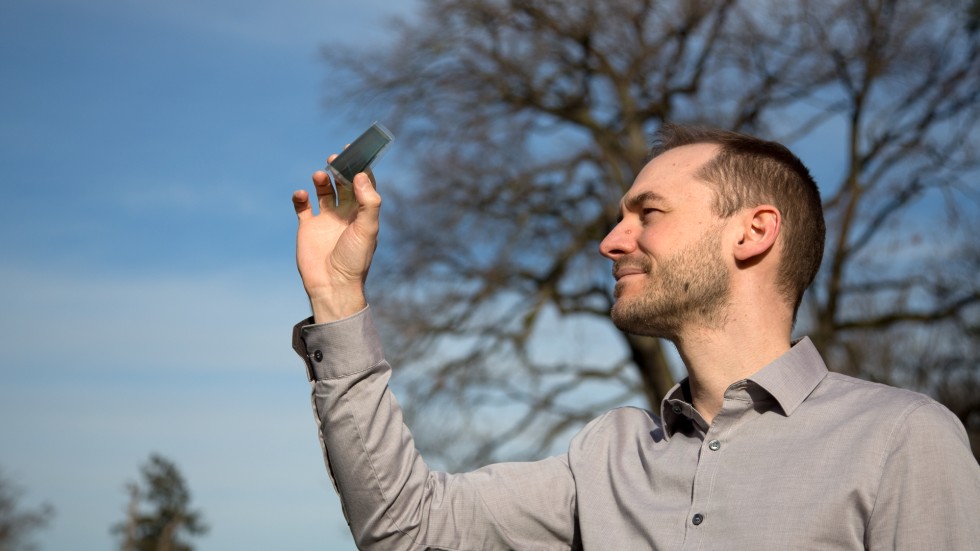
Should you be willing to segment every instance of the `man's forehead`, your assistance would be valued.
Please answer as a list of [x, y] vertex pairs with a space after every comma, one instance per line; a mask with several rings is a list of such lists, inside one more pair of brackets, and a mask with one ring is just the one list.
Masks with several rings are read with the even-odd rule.
[[651, 159], [641, 170], [637, 177], [637, 181], [646, 176], [651, 175], [663, 177], [672, 175], [677, 176], [683, 176], [692, 175], [699, 169], [716, 156], [720, 150], [720, 145], [708, 143], [699, 143], [681, 146], [671, 149]]
[[678, 147], [667, 151], [648, 162], [639, 173], [630, 189], [623, 198], [620, 207], [632, 211], [646, 201], [657, 201], [668, 204], [680, 200], [691, 192], [698, 193], [689, 184], [696, 183], [706, 187], [706, 184], [695, 176], [696, 172], [715, 156], [721, 148], [714, 144], [692, 144]]

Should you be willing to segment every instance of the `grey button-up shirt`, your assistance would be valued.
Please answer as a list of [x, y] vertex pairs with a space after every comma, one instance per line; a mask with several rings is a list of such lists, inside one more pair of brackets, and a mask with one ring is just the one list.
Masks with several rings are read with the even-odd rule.
[[537, 550], [725, 549], [980, 549], [980, 468], [970, 452], [964, 428], [947, 409], [926, 396], [829, 372], [809, 339], [798, 342], [785, 355], [726, 390], [724, 406], [709, 426], [693, 408], [682, 381], [662, 403], [661, 416], [636, 408], [615, 409], [592, 421], [573, 439], [566, 454], [536, 462], [496, 464], [464, 475], [430, 471], [416, 450], [397, 403], [387, 386], [390, 371], [367, 309], [347, 320], [321, 325], [298, 324], [294, 332], [294, 347], [306, 362], [313, 387], [313, 404], [326, 462], [357, 544], [364, 549]]

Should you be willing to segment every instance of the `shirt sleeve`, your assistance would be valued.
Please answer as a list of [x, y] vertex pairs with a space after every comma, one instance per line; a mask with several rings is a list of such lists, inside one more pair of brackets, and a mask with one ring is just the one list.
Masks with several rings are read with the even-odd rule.
[[312, 385], [312, 402], [326, 465], [339, 496], [355, 540], [360, 549], [431, 549], [474, 550], [497, 549], [555, 550], [576, 548], [575, 496], [574, 483], [566, 457], [555, 457], [537, 462], [496, 464], [470, 473], [452, 474], [430, 471], [415, 448], [412, 435], [404, 423], [398, 403], [388, 387], [391, 369], [385, 358], [368, 309], [349, 318], [328, 324], [313, 325], [309, 319], [294, 327], [293, 347], [306, 362]]
[[913, 404], [894, 427], [891, 437], [892, 444], [882, 459], [883, 466], [879, 489], [868, 528], [866, 546], [870, 549], [933, 549], [960, 550], [975, 549], [980, 539], [980, 523], [976, 522], [980, 508], [980, 467], [971, 452], [967, 436], [961, 423], [947, 408], [931, 400]]

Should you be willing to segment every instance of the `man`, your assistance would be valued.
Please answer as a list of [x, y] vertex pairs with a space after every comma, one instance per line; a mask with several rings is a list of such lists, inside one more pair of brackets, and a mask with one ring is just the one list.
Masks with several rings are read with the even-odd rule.
[[387, 383], [390, 374], [362, 290], [376, 242], [380, 198], [369, 175], [358, 174], [352, 191], [341, 188], [338, 207], [324, 172], [314, 174], [320, 213], [314, 214], [306, 191], [292, 197], [299, 220], [296, 260], [315, 315], [294, 330], [294, 347], [307, 363], [324, 456], [359, 547], [377, 549], [975, 549], [980, 543], [980, 468], [970, 453], [964, 428], [947, 409], [925, 396], [830, 373], [808, 339], [791, 343], [790, 332], [804, 289], [812, 282], [823, 252], [824, 224], [817, 188], [803, 164], [783, 146], [730, 132], [669, 126], [662, 130], [654, 154], [621, 202], [621, 220], [600, 245], [601, 253], [612, 260], [616, 286], [612, 320], [625, 331], [667, 338], [675, 342], [690, 375], [666, 396], [659, 415], [635, 408], [616, 409], [591, 422], [573, 439], [565, 455], [531, 463], [497, 464], [465, 475], [430, 472], [417, 452]]

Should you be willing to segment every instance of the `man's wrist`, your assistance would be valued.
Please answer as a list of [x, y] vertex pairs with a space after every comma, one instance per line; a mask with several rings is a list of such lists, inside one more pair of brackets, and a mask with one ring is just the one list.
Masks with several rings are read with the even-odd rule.
[[310, 296], [310, 302], [315, 323], [319, 324], [337, 321], [351, 316], [363, 310], [367, 305], [366, 298], [361, 290], [345, 293], [334, 293], [329, 296], [320, 297]]

